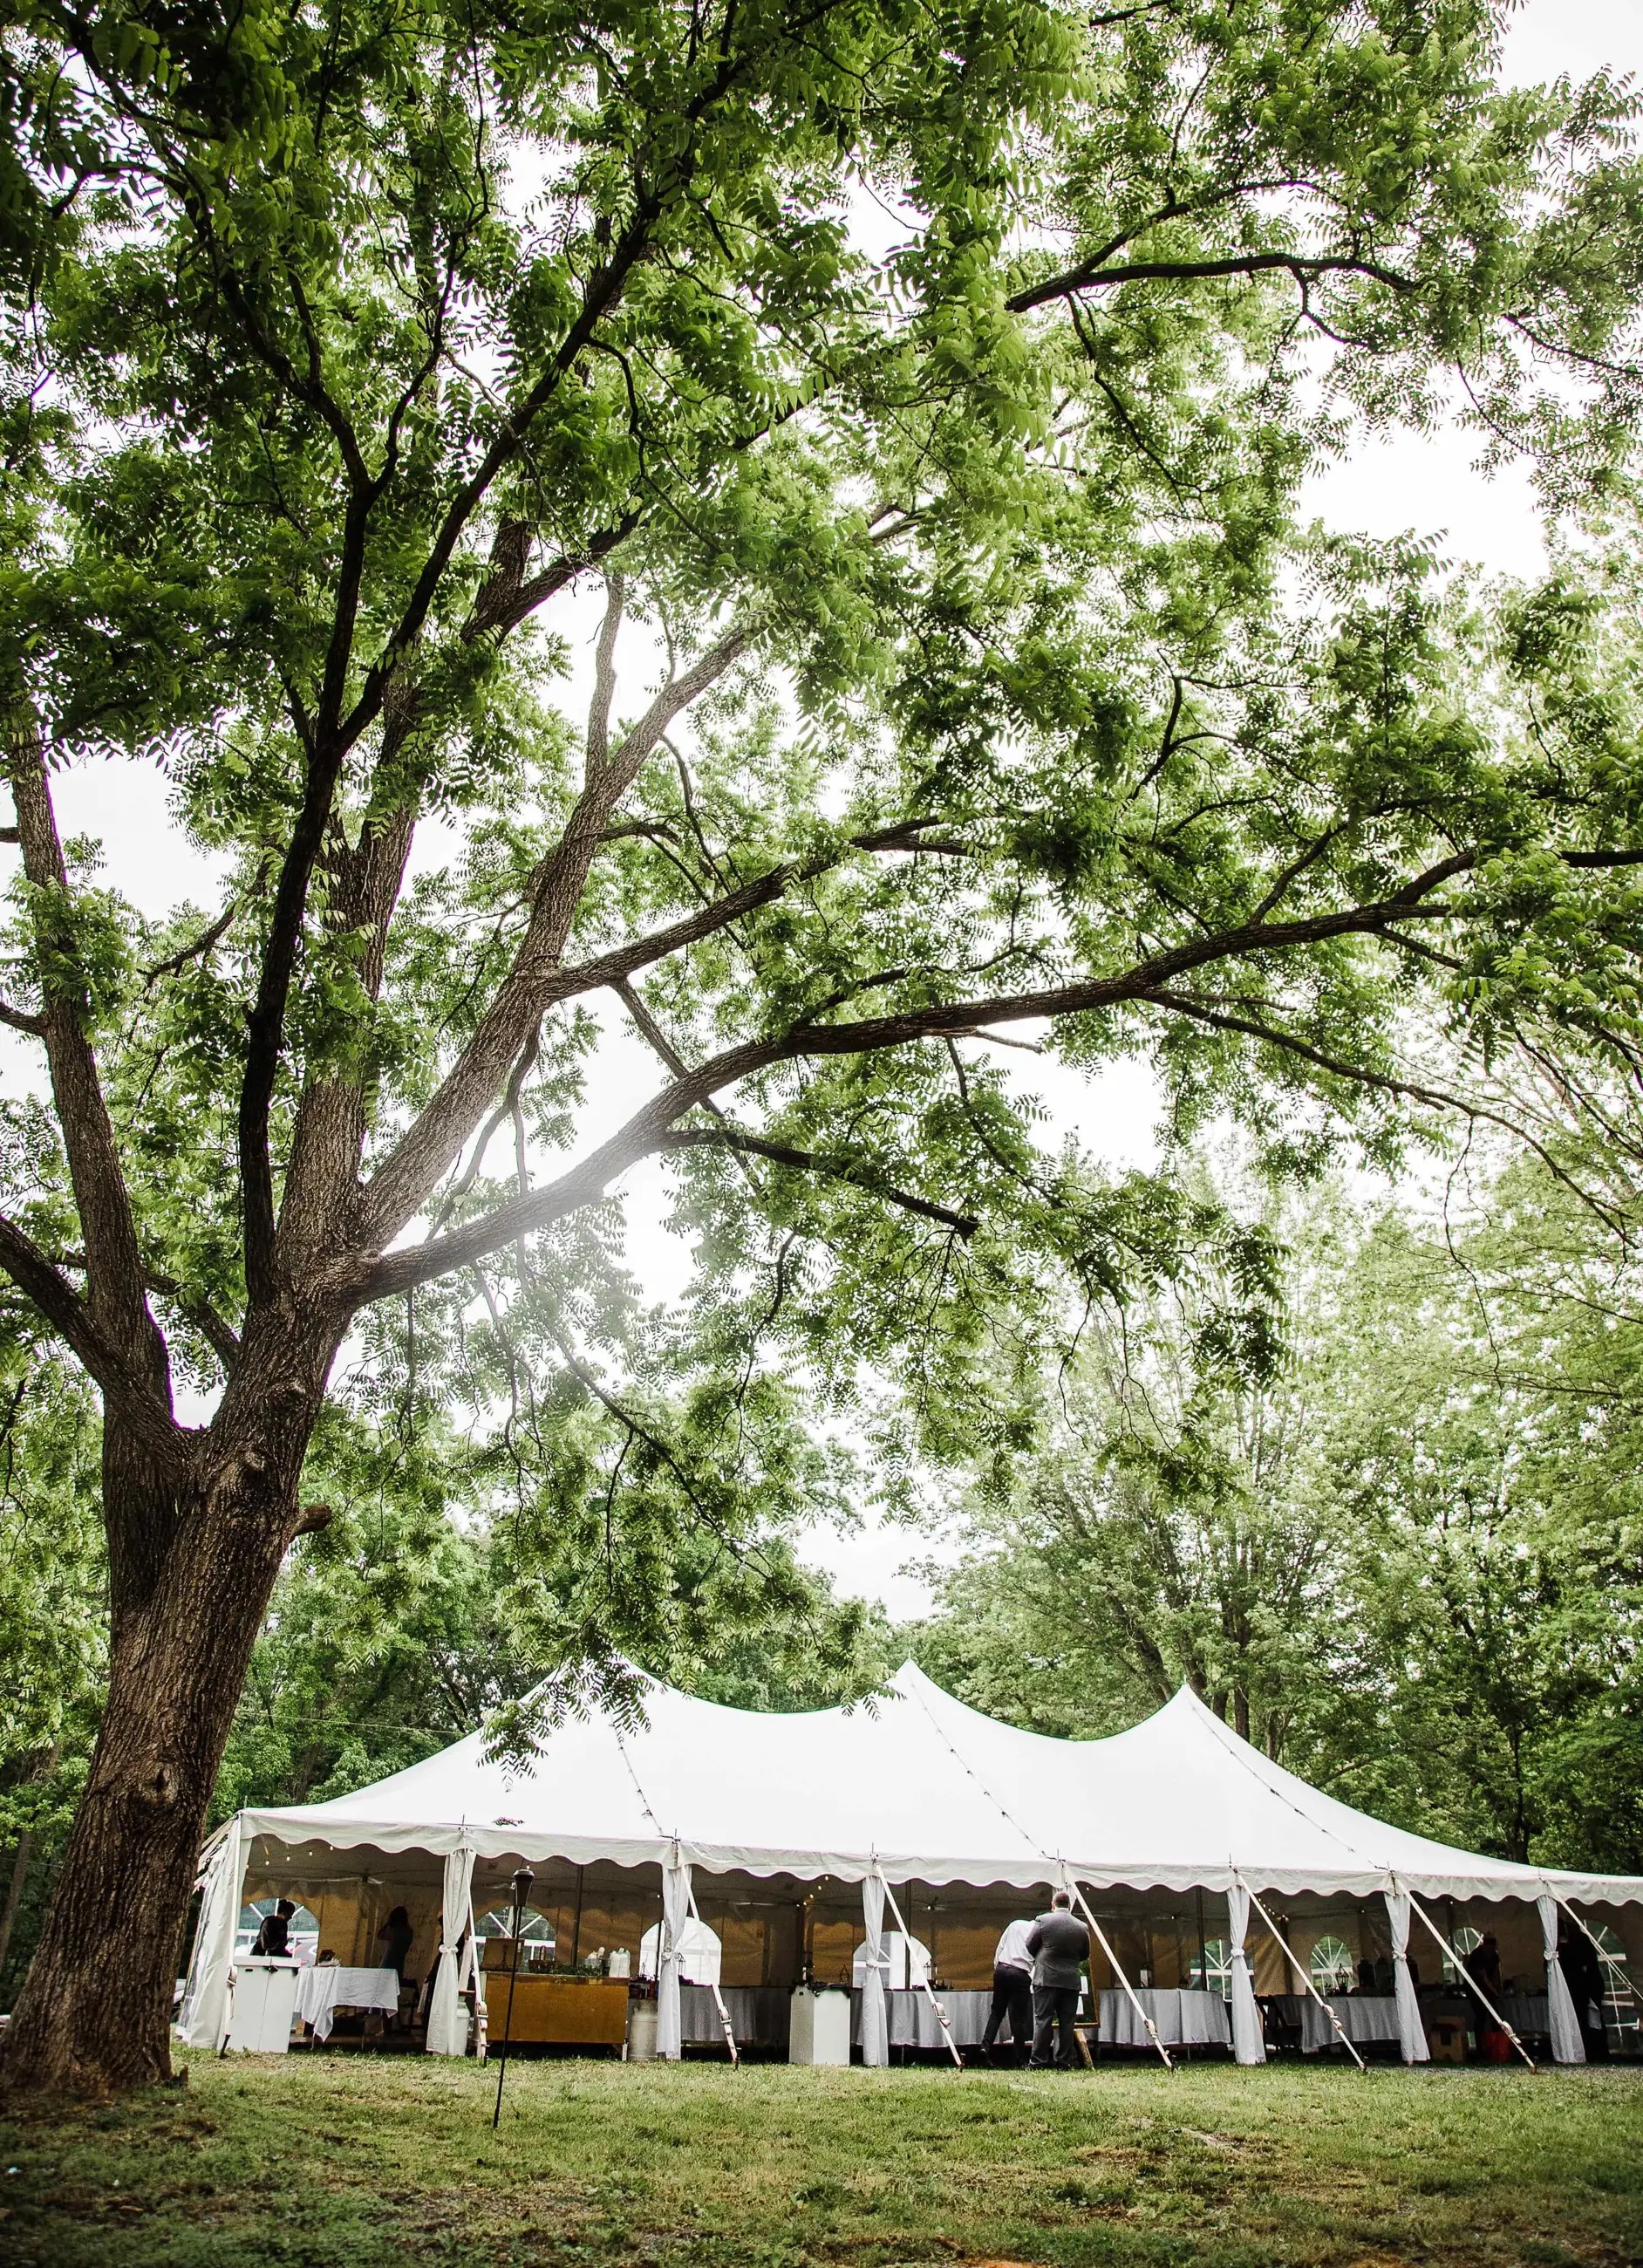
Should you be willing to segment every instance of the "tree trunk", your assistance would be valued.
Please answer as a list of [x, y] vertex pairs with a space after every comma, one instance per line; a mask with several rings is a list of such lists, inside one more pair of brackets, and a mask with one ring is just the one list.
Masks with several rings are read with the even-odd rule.
[[91, 1768], [39, 1946], [4, 2043], [0, 2080], [6, 2088], [102, 2095], [160, 2081], [170, 2075], [170, 2016], [195, 1867], [212, 1790], [259, 1629], [293, 1525], [294, 1484], [282, 1506], [260, 1455], [217, 1462], [213, 1480], [182, 1497], [111, 1432], [115, 1421], [105, 1415], [105, 1488], [126, 1494], [108, 1507], [110, 1533], [166, 1542], [164, 1550], [111, 1554], [111, 1652], [107, 1697]]

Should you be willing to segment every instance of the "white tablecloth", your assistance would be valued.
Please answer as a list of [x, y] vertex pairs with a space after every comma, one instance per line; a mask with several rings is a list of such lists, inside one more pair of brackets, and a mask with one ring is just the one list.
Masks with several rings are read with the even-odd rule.
[[1500, 2014], [1521, 2036], [1550, 2036], [1549, 1999], [1546, 1994], [1508, 1993], [1497, 1997], [1492, 1995]]
[[[1390, 1996], [1366, 1995], [1329, 1996], [1328, 2006], [1333, 2010], [1347, 2039], [1355, 2043], [1395, 2039], [1399, 2038], [1396, 1999]], [[1308, 1995], [1302, 2000], [1302, 2051], [1311, 2054], [1335, 2044], [1337, 2036], [1323, 2008]]]
[[[1198, 1990], [1170, 1990], [1153, 1987], [1138, 1989], [1137, 1999], [1156, 2028], [1159, 2040], [1163, 2045], [1232, 2044], [1227, 2006], [1219, 1994]], [[1101, 1992], [1099, 2005], [1099, 2036], [1102, 2045], [1152, 2048], [1153, 2042], [1124, 1991], [1116, 1988]]]
[[[922, 1989], [885, 1992], [888, 2044], [930, 2051], [945, 2050], [946, 2041], [941, 2024]], [[947, 2012], [953, 2043], [961, 2048], [979, 2045], [991, 2005], [991, 1991], [939, 1989], [935, 1996]], [[861, 2044], [861, 1992], [853, 1993], [853, 2041]]]
[[[790, 1994], [781, 1988], [723, 1987], [721, 1992], [737, 2045], [756, 2045], [785, 2053], [788, 2046]], [[722, 2047], [724, 2034], [712, 1989], [686, 1983], [680, 1987], [682, 2042]]]
[[297, 1979], [297, 2014], [312, 2027], [317, 2039], [325, 2041], [332, 2031], [334, 2014], [338, 2006], [392, 2014], [397, 2009], [400, 1981], [393, 1970], [326, 1964], [303, 1970]]

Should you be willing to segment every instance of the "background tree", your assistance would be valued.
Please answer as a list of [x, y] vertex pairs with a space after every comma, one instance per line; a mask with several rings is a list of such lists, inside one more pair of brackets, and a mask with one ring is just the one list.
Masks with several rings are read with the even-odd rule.
[[0, 1305], [0, 1995], [20, 1973], [20, 1954], [34, 1940], [46, 1881], [83, 1786], [106, 1675], [106, 1595], [93, 1396], [85, 1378], [66, 1364], [26, 1305], [13, 1296]]
[[[1300, 1159], [1353, 1116], [1383, 1142], [1400, 1108], [1441, 1098], [1401, 1071], [1397, 1012], [1422, 992], [1484, 1042], [1528, 1031], [1552, 1055], [1600, 1054], [1636, 962], [1637, 768], [1601, 618], [1545, 594], [1493, 614], [1447, 600], [1419, 552], [1313, 544], [1296, 527], [1298, 484], [1347, 411], [1432, 417], [1457, 368], [1487, 431], [1536, 448], [1566, 495], [1612, 468], [1634, 411], [1640, 195], [1616, 89], [1500, 94], [1485, 0], [1236, 0], [1095, 16], [1038, 6], [482, 7], [169, 14], [126, 0], [78, 17], [40, 0], [5, 33], [6, 486], [0, 689], [18, 848], [11, 1027], [42, 1049], [55, 1131], [10, 1177], [0, 1262], [100, 1392], [110, 1611], [108, 1699], [57, 1890], [5, 2047], [9, 2082], [99, 2088], [156, 2078], [196, 1845], [245, 1671], [284, 1553], [317, 1521], [301, 1477], [338, 1363], [370, 1308], [454, 1278], [460, 1307], [558, 1347], [557, 1393], [595, 1403], [627, 1446], [646, 1518], [736, 1539], [727, 1510], [796, 1481], [775, 1381], [803, 1358], [815, 1413], [898, 1373], [937, 1447], [965, 1419], [990, 1307], [1053, 1326], [1063, 1284], [1157, 1278], [1170, 1207], [1038, 1156], [987, 1034], [1053, 1018], [1074, 1061], [1150, 1049], [1186, 1117], [1231, 1102]], [[703, 1223], [702, 1370], [679, 1402], [705, 1479], [603, 1366], [599, 1251], [612, 1183], [664, 1152]], [[181, 824], [222, 862], [221, 902], [144, 922], [56, 827], [53, 770], [110, 747], [168, 762]], [[642, 1547], [546, 1621], [608, 1698], [625, 1690], [610, 1623], [642, 1617], [656, 1559]], [[608, 591], [584, 732], [554, 715], [545, 607], [597, 571]], [[654, 1092], [588, 1149], [576, 1138], [603, 1094], [592, 1000], [612, 997], [658, 1061]], [[906, 214], [905, 237], [877, 261], [851, 239], [853, 193]], [[590, 1542], [591, 1464], [548, 1502]], [[1576, 659], [1592, 690], [1578, 714], [1535, 696]]]
[[[1275, 1758], [1309, 1752], [1362, 1678], [1364, 1651], [1340, 1594], [1355, 1566], [1353, 1528], [1334, 1490], [1320, 1484], [1329, 1455], [1319, 1437], [1340, 1381], [1328, 1329], [1359, 1226], [1348, 1207], [1327, 1191], [1290, 1209], [1291, 1252], [1258, 1216], [1238, 1243], [1239, 1274], [1185, 1262], [1151, 1297], [1124, 1297], [1088, 1319], [1075, 1359], [1045, 1378], [1038, 1450], [987, 1466], [965, 1502], [969, 1555], [939, 1580], [940, 1614], [917, 1633], [919, 1656], [938, 1678], [992, 1713], [1062, 1736], [1097, 1736], [1126, 1728], [1188, 1685], [1223, 1719]], [[1221, 1217], [1213, 1182], [1199, 1170], [1192, 1210], [1202, 1220]]]
[[[1096, 1334], [1070, 1380], [1047, 1393], [1041, 1447], [1015, 1464], [1008, 1491], [979, 1484], [969, 1502], [970, 1555], [943, 1580], [937, 1616], [913, 1635], [920, 1658], [948, 1684], [993, 1713], [1060, 1734], [1119, 1731], [1188, 1683], [1237, 1730], [1331, 1792], [1412, 1829], [1523, 1860], [1632, 1872], [1643, 1863], [1643, 1815], [1635, 1798], [1643, 1724], [1637, 1666], [1643, 1626], [1643, 1530], [1638, 1502], [1639, 1351], [1632, 1221], [1604, 1220], [1570, 1184], [1581, 1160], [1564, 1152], [1565, 1179], [1538, 1157], [1495, 1161], [1446, 1221], [1414, 1201], [1356, 1211], [1331, 1192], [1287, 1211], [1280, 1357], [1240, 1373], [1178, 1298]], [[1581, 1179], [1617, 1184], [1612, 1153]]]

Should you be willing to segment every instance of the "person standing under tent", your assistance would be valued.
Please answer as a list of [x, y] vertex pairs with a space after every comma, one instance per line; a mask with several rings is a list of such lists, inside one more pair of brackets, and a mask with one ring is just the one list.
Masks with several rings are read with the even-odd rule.
[[263, 1918], [251, 1949], [252, 1958], [290, 1958], [289, 1926], [296, 1912], [295, 1904], [286, 1897], [276, 1900], [275, 1911]]
[[1006, 1927], [999, 1940], [994, 1955], [992, 2002], [981, 2043], [982, 2054], [990, 2056], [1002, 2022], [1008, 2021], [1017, 2062], [1031, 2047], [1033, 2029], [1033, 1956], [1028, 1943], [1033, 1924], [1025, 1918], [1016, 1918]]
[[1047, 2068], [1053, 2066], [1053, 2037], [1059, 2027], [1060, 2067], [1074, 2068], [1078, 2058], [1074, 2026], [1079, 2002], [1082, 1969], [1089, 1957], [1090, 1940], [1086, 1927], [1072, 1915], [1070, 1892], [1057, 1889], [1053, 1896], [1051, 1909], [1034, 1921], [1025, 1941], [1033, 1959], [1033, 2006], [1035, 2022], [1031, 2063], [1033, 2068]]
[[1608, 2059], [1609, 2045], [1603, 2014], [1606, 1987], [1601, 1959], [1584, 1931], [1566, 1924], [1559, 1934], [1558, 1959], [1566, 1979], [1582, 2034], [1588, 2062]]

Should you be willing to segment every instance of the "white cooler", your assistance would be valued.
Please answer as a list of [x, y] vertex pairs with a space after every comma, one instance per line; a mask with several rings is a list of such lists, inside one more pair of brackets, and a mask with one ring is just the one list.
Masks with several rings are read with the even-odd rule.
[[225, 2044], [228, 2051], [260, 2053], [283, 2053], [288, 2051], [295, 2012], [298, 1964], [293, 1961], [244, 1955], [234, 1962], [231, 1981], [229, 2025]]
[[801, 1985], [794, 1990], [791, 1999], [788, 2061], [792, 2065], [846, 2066], [850, 2062], [852, 1999], [848, 1990]]

